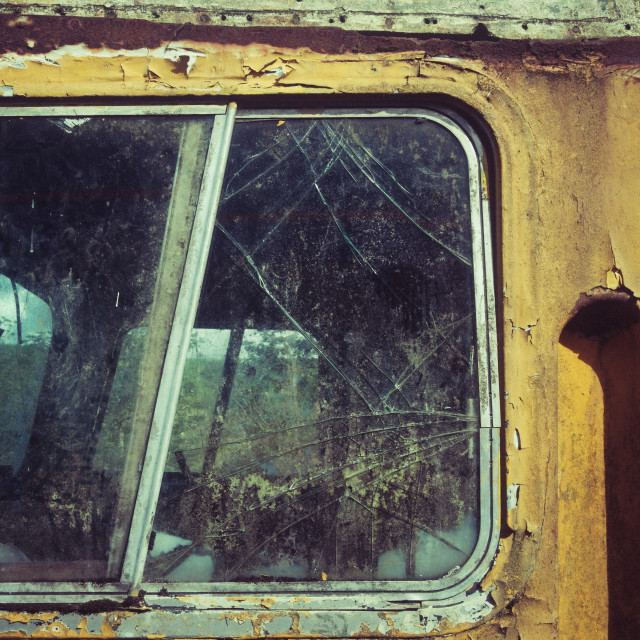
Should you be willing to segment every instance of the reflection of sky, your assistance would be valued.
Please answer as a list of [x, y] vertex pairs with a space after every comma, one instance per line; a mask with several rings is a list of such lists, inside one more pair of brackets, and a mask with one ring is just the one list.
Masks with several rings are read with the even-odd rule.
[[213, 556], [193, 553], [167, 575], [167, 580], [171, 581], [188, 582], [211, 582], [215, 569], [215, 564]]
[[[42, 300], [16, 283], [20, 313], [21, 336], [23, 344], [32, 344], [36, 342], [44, 342], [48, 347], [52, 331], [52, 316], [49, 306]], [[18, 331], [16, 299], [11, 280], [5, 276], [0, 275], [0, 328], [2, 332], [0, 336], [0, 344], [18, 344]]]
[[243, 342], [239, 357], [240, 361], [246, 358], [256, 358], [249, 351], [251, 347], [267, 347], [276, 351], [281, 356], [288, 356], [298, 360], [305, 357], [317, 360], [317, 353], [311, 348], [309, 343], [306, 338], [297, 331], [285, 330], [263, 330], [247, 329], [244, 331]]
[[468, 512], [459, 526], [454, 529], [437, 531], [439, 535], [459, 549], [459, 551], [447, 545], [436, 537], [429, 535], [426, 531], [417, 530], [417, 541], [415, 553], [415, 567], [416, 577], [431, 579], [439, 578], [455, 567], [462, 566], [471, 555], [473, 551], [478, 538], [478, 528], [475, 513]]
[[[250, 352], [251, 348], [263, 347], [273, 349], [280, 355], [284, 357], [307, 358], [317, 360], [317, 353], [311, 349], [307, 340], [298, 331], [284, 330], [266, 330], [244, 329], [243, 340], [238, 360], [255, 359], [255, 355]], [[230, 330], [198, 328], [192, 331], [188, 357], [192, 357], [196, 354], [200, 357], [223, 360], [225, 357], [230, 336]]]
[[195, 357], [212, 359], [217, 360], [224, 360], [230, 336], [230, 330], [204, 329], [193, 329], [191, 335], [188, 353], [189, 358]]
[[[425, 531], [416, 530], [417, 538], [414, 552], [415, 578], [436, 579], [441, 577], [454, 568], [463, 565], [473, 552], [478, 536], [477, 522], [474, 513], [468, 512], [458, 527], [453, 529], [436, 531], [437, 537], [431, 535]], [[391, 550], [383, 553], [378, 557], [377, 579], [407, 579], [407, 550]], [[446, 544], [442, 539], [447, 541], [456, 547], [456, 549]]]

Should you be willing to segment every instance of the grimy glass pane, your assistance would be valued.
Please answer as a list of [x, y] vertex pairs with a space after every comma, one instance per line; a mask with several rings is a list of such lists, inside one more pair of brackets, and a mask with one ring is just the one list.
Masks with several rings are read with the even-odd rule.
[[[152, 303], [184, 121], [165, 118], [28, 118], [0, 120], [0, 439], [0, 580], [81, 580], [105, 578], [121, 472], [124, 465], [138, 389], [138, 370], [144, 348], [148, 318]], [[115, 375], [124, 357], [128, 364], [126, 377]]]
[[188, 358], [146, 570], [147, 579], [173, 581], [435, 579], [466, 562], [479, 535], [478, 391], [468, 162], [460, 143], [445, 127], [428, 119], [402, 118], [240, 121], [236, 124], [211, 253]]

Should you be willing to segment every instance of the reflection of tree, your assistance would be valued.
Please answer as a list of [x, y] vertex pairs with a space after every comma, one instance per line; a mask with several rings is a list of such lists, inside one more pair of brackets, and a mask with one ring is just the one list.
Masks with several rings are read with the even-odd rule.
[[203, 478], [208, 481], [213, 477], [212, 473], [215, 463], [223, 427], [229, 406], [230, 397], [238, 366], [238, 361], [244, 333], [243, 325], [239, 324], [232, 328], [224, 362], [217, 400], [214, 408], [212, 422], [203, 467]]

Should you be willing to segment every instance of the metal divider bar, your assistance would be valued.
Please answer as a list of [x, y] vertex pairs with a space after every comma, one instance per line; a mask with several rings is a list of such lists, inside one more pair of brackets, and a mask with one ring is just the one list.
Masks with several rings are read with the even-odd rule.
[[41, 106], [37, 107], [23, 106], [18, 107], [4, 106], [0, 110], [0, 117], [46, 117], [50, 118], [59, 117], [67, 118], [82, 117], [111, 117], [134, 116], [138, 117], [151, 116], [171, 116], [224, 115], [226, 111], [226, 106], [196, 105], [153, 105], [135, 104], [133, 105], [103, 105], [95, 106], [87, 105], [65, 106]]
[[230, 103], [224, 116], [216, 116], [207, 153], [202, 184], [197, 206], [184, 272], [165, 360], [144, 464], [120, 582], [128, 584], [131, 592], [137, 588], [142, 578], [148, 549], [148, 543], [153, 523], [171, 436], [192, 328], [194, 323], [212, 237], [236, 111], [236, 103]]

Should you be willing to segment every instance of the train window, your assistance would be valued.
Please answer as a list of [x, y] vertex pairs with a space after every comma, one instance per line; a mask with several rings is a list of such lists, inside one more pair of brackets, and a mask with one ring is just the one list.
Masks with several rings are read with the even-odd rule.
[[[328, 589], [449, 595], [463, 592], [486, 571], [495, 548], [498, 444], [497, 381], [489, 222], [482, 149], [470, 128], [453, 114], [433, 111], [237, 113], [233, 107], [203, 116], [52, 119], [5, 121], [2, 231], [0, 321], [8, 325], [14, 353], [34, 342], [31, 369], [17, 363], [5, 377], [10, 406], [28, 406], [12, 425], [15, 443], [6, 455], [3, 500], [16, 516], [2, 522], [5, 580], [48, 580], [64, 563], [68, 580], [109, 579], [126, 589], [143, 585], [146, 591], [322, 592]], [[25, 314], [22, 346], [17, 346], [14, 292], [19, 285], [40, 324], [36, 332]], [[25, 525], [24, 517], [37, 501], [46, 503], [47, 517]], [[31, 140], [26, 151], [11, 136]]]

